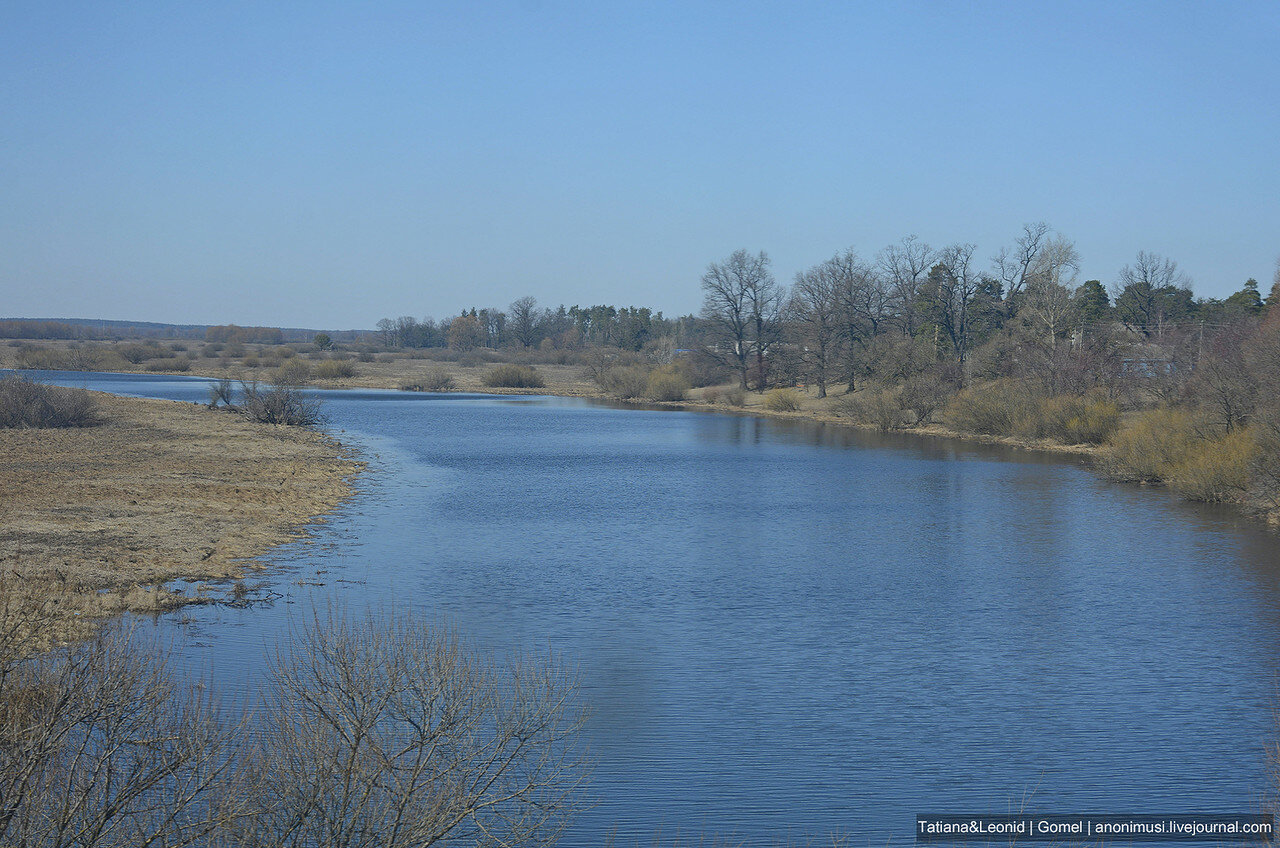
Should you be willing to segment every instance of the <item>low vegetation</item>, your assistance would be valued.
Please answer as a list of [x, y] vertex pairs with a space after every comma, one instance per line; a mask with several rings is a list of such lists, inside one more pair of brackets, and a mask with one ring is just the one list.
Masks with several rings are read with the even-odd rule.
[[503, 364], [495, 367], [487, 372], [482, 379], [483, 386], [492, 387], [521, 388], [540, 388], [545, 386], [545, 382], [540, 374], [533, 368], [528, 366], [512, 364]]
[[0, 428], [58, 428], [89, 427], [103, 423], [98, 404], [90, 393], [83, 389], [47, 385], [19, 376], [8, 376], [0, 380]]
[[356, 376], [356, 369], [353, 362], [342, 360], [327, 359], [317, 363], [312, 370], [313, 376], [317, 379], [325, 380], [348, 379]]
[[428, 370], [420, 377], [412, 382], [402, 383], [400, 387], [403, 391], [434, 392], [439, 393], [453, 391], [456, 387], [456, 382], [446, 369], [437, 367]]
[[678, 368], [669, 365], [653, 369], [646, 377], [644, 395], [646, 399], [663, 402], [674, 402], [683, 401], [691, 387], [688, 379]]
[[545, 845], [553, 843], [581, 804], [588, 765], [578, 742], [583, 720], [575, 679], [551, 658], [507, 662], [474, 649], [451, 634], [396, 615], [353, 617], [331, 611], [295, 628], [270, 665], [258, 710], [244, 716], [223, 711], [195, 684], [182, 682], [156, 646], [124, 626], [110, 626], [87, 640], [50, 650], [43, 609], [0, 584], [0, 844], [18, 846], [214, 845], [261, 848], [307, 845], [336, 846], [467, 844]]
[[770, 390], [765, 396], [763, 402], [764, 408], [770, 411], [781, 412], [799, 412], [803, 406], [803, 396], [796, 390], [781, 388]]

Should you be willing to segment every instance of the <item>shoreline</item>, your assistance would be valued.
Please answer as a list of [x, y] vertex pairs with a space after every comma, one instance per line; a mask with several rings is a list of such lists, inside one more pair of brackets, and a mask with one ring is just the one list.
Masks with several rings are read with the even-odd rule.
[[226, 600], [216, 585], [202, 585], [190, 591], [168, 587], [173, 580], [226, 584], [233, 599], [244, 596], [240, 582], [267, 567], [259, 558], [280, 544], [308, 539], [333, 511], [356, 494], [355, 477], [367, 467], [356, 451], [324, 432], [251, 423], [241, 417], [178, 401], [126, 397], [93, 391], [105, 421], [94, 428], [0, 430], [0, 464], [4, 492], [0, 496], [0, 583], [6, 602], [38, 599], [48, 612], [55, 641], [87, 635], [98, 621], [126, 612], [162, 612], [188, 605]]
[[[741, 406], [705, 401], [696, 395], [704, 389], [690, 389], [691, 397], [681, 401], [659, 401], [639, 399], [622, 399], [609, 395], [578, 376], [581, 366], [533, 366], [550, 379], [544, 387], [535, 388], [488, 387], [482, 384], [472, 368], [460, 367], [453, 363], [428, 360], [400, 360], [407, 363], [423, 363], [429, 367], [446, 369], [455, 380], [456, 387], [438, 394], [474, 393], [501, 396], [546, 396], [591, 399], [629, 406], [706, 412], [812, 422], [865, 431], [909, 434], [1096, 459], [1100, 452], [1100, 446], [1084, 444], [1067, 445], [1047, 440], [1029, 440], [1016, 437], [987, 435], [955, 430], [940, 424], [904, 427], [882, 432], [875, 425], [861, 424], [832, 411], [831, 402], [844, 393], [834, 393], [822, 400], [805, 395], [807, 403], [818, 405], [795, 412], [770, 411], [761, 405], [763, 393], [747, 392], [747, 403]], [[336, 391], [378, 389], [414, 394], [414, 390], [402, 388], [400, 384], [414, 376], [410, 371], [402, 374], [369, 374], [339, 379], [316, 379], [309, 382], [311, 388]], [[117, 373], [213, 380], [228, 378], [235, 380], [252, 379], [255, 375], [223, 373], [195, 374], [189, 372], [135, 370], [90, 373]]]

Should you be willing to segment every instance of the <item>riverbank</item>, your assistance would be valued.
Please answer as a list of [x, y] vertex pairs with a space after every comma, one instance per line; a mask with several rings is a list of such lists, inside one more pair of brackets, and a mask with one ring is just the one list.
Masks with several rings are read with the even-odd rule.
[[65, 637], [88, 629], [90, 621], [125, 611], [158, 611], [208, 599], [168, 590], [163, 585], [175, 579], [236, 580], [261, 567], [254, 559], [276, 545], [307, 535], [307, 529], [353, 494], [353, 477], [364, 465], [329, 435], [304, 429], [266, 426], [192, 404], [95, 394], [106, 422], [96, 427], [54, 430], [0, 430], [0, 570], [10, 592], [27, 589], [53, 595], [50, 612]]

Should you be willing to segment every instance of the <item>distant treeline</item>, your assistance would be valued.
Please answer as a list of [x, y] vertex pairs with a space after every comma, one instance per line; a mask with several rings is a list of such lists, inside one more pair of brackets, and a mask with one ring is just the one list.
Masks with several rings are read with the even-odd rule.
[[[181, 325], [113, 320], [79, 319], [0, 319], [0, 338], [35, 340], [115, 340], [138, 339], [175, 339], [274, 344], [311, 341], [320, 330], [303, 328], [247, 327], [233, 325]], [[361, 330], [329, 330], [325, 333], [335, 341], [350, 342], [362, 339], [369, 332]]]
[[377, 323], [378, 338], [387, 348], [450, 348], [464, 351], [479, 348], [499, 348], [575, 350], [588, 346], [611, 347], [629, 351], [640, 351], [660, 338], [682, 338], [688, 336], [697, 320], [693, 316], [671, 319], [647, 307], [599, 305], [587, 307], [561, 305], [554, 309], [539, 309], [534, 297], [522, 297], [511, 304], [507, 310], [492, 307], [464, 310], [460, 315], [440, 321], [428, 317], [420, 321], [412, 316], [382, 319]]
[[101, 336], [89, 332], [89, 328], [61, 322], [22, 320], [0, 320], [0, 338], [21, 339], [84, 339], [97, 338]]

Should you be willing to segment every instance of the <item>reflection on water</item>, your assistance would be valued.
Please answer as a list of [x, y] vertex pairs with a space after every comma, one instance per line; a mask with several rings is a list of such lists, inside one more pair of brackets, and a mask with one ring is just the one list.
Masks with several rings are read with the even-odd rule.
[[[159, 620], [191, 669], [228, 693], [253, 693], [263, 656], [294, 614], [317, 602], [410, 606], [498, 649], [552, 649], [579, 666], [594, 713], [588, 735], [600, 762], [593, 787], [598, 803], [566, 843], [595, 844], [613, 828], [624, 842], [680, 831], [770, 838], [842, 830], [869, 841], [906, 840], [917, 811], [1004, 811], [1026, 793], [1051, 812], [1250, 810], [1263, 791], [1280, 633], [1280, 562], [1275, 537], [1228, 512], [1179, 503], [1165, 492], [1107, 484], [1077, 462], [1010, 449], [751, 417], [617, 408], [574, 399], [438, 396], [362, 391], [325, 394], [330, 423], [373, 458], [361, 495], [323, 529], [316, 544], [278, 548], [270, 576], [282, 599], [271, 609], [196, 608]], [[201, 401], [205, 386], [197, 380], [87, 375], [91, 388]]]

